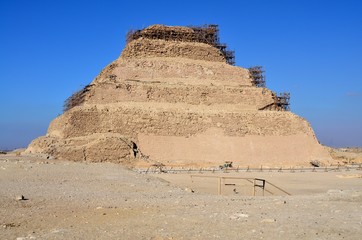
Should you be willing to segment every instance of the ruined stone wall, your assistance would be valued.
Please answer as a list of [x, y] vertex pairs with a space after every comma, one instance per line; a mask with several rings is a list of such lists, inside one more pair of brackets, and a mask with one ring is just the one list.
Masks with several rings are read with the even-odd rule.
[[155, 39], [155, 40], [140, 38], [129, 43], [123, 51], [121, 55], [122, 58], [135, 58], [158, 57], [176, 57], [187, 58], [197, 60], [211, 61], [220, 62], [226, 62], [225, 58], [220, 50], [209, 45], [204, 43], [197, 43], [183, 42], [173, 41], [173, 42], [162, 40]]
[[182, 58], [175, 58], [163, 57], [161, 58], [129, 59], [120, 58], [106, 67], [92, 83], [92, 84], [96, 84], [104, 82], [119, 82], [130, 79], [134, 80], [153, 81], [158, 81], [173, 84], [173, 83], [196, 84], [203, 84], [223, 86], [252, 86], [250, 75], [248, 70], [243, 68], [233, 66], [219, 62], [209, 62], [198, 60], [194, 60]]
[[[134, 164], [145, 156], [148, 163], [161, 162], [169, 166], [215, 166], [229, 160], [244, 166], [287, 166], [306, 165], [312, 160], [317, 160], [324, 163], [328, 162], [329, 157], [328, 152], [319, 145], [310, 126], [307, 121], [289, 112], [262, 111], [234, 109], [232, 105], [217, 105], [213, 106], [178, 103], [123, 102], [119, 103], [88, 105], [73, 108], [51, 122], [47, 136], [36, 139], [32, 142], [27, 151], [31, 152], [47, 154], [60, 159], [71, 159], [75, 161], [87, 161], [94, 162], [107, 161]], [[132, 146], [134, 142], [138, 147], [136, 153]]]
[[231, 86], [227, 87], [227, 86], [221, 88], [217, 86], [206, 85], [167, 84], [159, 82], [148, 82], [141, 81], [128, 80], [118, 83], [106, 83], [91, 87], [91, 90], [87, 92], [86, 101], [87, 104], [104, 104], [120, 102], [156, 102], [179, 103], [185, 103], [195, 105], [204, 104], [202, 105], [234, 104], [243, 109], [250, 109], [257, 110], [274, 103], [273, 92], [267, 89], [263, 88], [247, 87], [243, 88]]
[[286, 113], [267, 111], [235, 111], [235, 109], [228, 109], [228, 106], [221, 105], [214, 108], [181, 104], [147, 103], [132, 103], [128, 102], [108, 105], [75, 107], [53, 121], [48, 130], [49, 136], [64, 138], [70, 138], [91, 135], [95, 133], [107, 133], [111, 132], [118, 133], [125, 136], [131, 136], [131, 139], [135, 139], [139, 133], [145, 133], [166, 136], [189, 136], [206, 131], [206, 130], [215, 126], [222, 129], [227, 136], [235, 136], [256, 135], [260, 136], [273, 135], [290, 135], [301, 133], [314, 136], [308, 123], [304, 120], [291, 113]]
[[202, 27], [192, 27], [172, 26], [168, 26], [156, 24], [148, 27], [141, 30], [132, 31], [128, 32], [127, 37], [127, 45], [132, 41], [136, 40], [140, 38], [153, 39], [160, 39], [169, 41], [192, 42], [199, 42], [206, 43], [212, 45], [216, 45], [218, 42], [218, 25], [210, 25]]
[[309, 165], [309, 161], [316, 160], [324, 164], [328, 163], [329, 155], [327, 151], [318, 143], [316, 139], [304, 134], [299, 134], [283, 136], [255, 136], [249, 135], [242, 137], [224, 135], [221, 129], [213, 128], [203, 133], [193, 136], [188, 137], [170, 136], [163, 136], [147, 134], [141, 134], [138, 140], [144, 154], [154, 161], [161, 162], [168, 166], [218, 166], [227, 161], [232, 161], [235, 168], [239, 166], [243, 168], [252, 167], [257, 168], [264, 167], [287, 167], [304, 166]]
[[61, 139], [56, 137], [41, 137], [32, 141], [26, 152], [29, 153], [41, 153], [59, 159], [78, 161], [101, 162], [128, 163], [129, 159], [134, 159], [134, 155], [132, 146], [132, 142], [125, 137], [119, 134], [106, 133], [102, 134], [93, 134], [86, 136], [65, 139]]

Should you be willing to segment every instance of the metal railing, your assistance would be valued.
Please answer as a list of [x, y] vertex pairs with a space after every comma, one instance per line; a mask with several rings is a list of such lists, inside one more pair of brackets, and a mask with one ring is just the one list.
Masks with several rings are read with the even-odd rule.
[[[269, 193], [271, 195], [276, 195], [278, 191], [286, 195], [291, 195], [290, 193], [264, 179], [258, 178], [252, 178], [232, 177], [218, 176], [196, 175], [190, 175], [191, 179], [191, 184], [194, 185], [195, 181], [194, 182], [194, 178], [213, 178], [218, 180], [217, 185], [217, 191], [218, 195], [222, 195], [223, 191], [223, 186], [237, 186], [237, 182], [243, 181], [247, 183], [248, 183], [252, 190], [251, 195], [256, 197], [257, 189], [261, 189], [262, 193], [262, 196], [265, 196], [265, 192]], [[231, 180], [229, 179], [233, 180], [233, 183], [226, 183], [225, 180]], [[236, 188], [234, 188], [234, 192], [236, 193]]]
[[145, 169], [135, 169], [136, 172], [144, 174], [169, 173], [177, 174], [178, 173], [184, 173], [188, 174], [197, 173], [216, 173], [249, 172], [292, 172], [290, 173], [299, 172], [336, 172], [356, 170], [362, 171], [362, 164], [351, 164], [349, 165], [339, 165], [320, 167], [264, 167], [262, 166], [258, 168], [256, 167], [235, 167], [231, 168], [227, 167], [222, 169], [214, 167], [204, 168], [200, 168], [192, 167], [194, 168], [176, 167], [171, 167], [163, 166], [162, 170], [156, 167], [152, 166]]

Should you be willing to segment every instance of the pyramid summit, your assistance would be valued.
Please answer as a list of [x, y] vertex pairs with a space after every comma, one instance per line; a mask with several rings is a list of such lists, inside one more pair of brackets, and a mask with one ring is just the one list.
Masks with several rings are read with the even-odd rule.
[[26, 153], [50, 155], [57, 159], [80, 161], [101, 162], [105, 161], [126, 163], [133, 165], [145, 165], [157, 162], [170, 166], [216, 166], [230, 160], [239, 166], [288, 166], [307, 165], [314, 160], [326, 163], [331, 159], [327, 150], [319, 144], [309, 123], [304, 119], [288, 111], [288, 94], [278, 96], [272, 91], [266, 88], [261, 67], [247, 69], [234, 66], [234, 55], [225, 44], [219, 43], [218, 25], [208, 25], [200, 27], [175, 27], [159, 25], [154, 25], [141, 30], [131, 31], [127, 35], [127, 43], [119, 58], [104, 68], [101, 72], [90, 84], [67, 99], [65, 103], [64, 113], [51, 122], [47, 134], [34, 140], [27, 148]]

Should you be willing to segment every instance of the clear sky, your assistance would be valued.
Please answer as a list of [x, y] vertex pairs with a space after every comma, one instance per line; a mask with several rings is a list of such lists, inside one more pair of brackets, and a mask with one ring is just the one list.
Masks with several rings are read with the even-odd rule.
[[267, 87], [276, 92], [291, 92], [291, 110], [310, 121], [320, 142], [326, 145], [342, 147], [347, 146], [362, 146], [362, 0], [308, 0], [298, 1], [294, 0], [214, 1], [209, 0], [157, 1], [66, 0], [58, 1], [34, 0], [0, 0], [0, 81], [1, 85], [0, 104], [0, 149], [11, 149], [27, 146], [32, 139], [45, 134], [51, 120], [61, 114], [64, 100], [74, 92], [92, 81], [105, 66], [118, 57], [125, 45], [125, 35], [129, 29], [143, 28], [153, 24], [178, 25], [199, 25], [212, 23], [219, 25], [221, 42], [227, 43], [229, 47], [236, 52], [236, 65], [243, 67], [262, 65], [266, 71]]

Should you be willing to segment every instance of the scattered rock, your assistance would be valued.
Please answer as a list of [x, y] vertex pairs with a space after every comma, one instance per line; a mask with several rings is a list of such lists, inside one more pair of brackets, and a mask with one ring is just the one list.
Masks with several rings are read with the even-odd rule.
[[192, 190], [194, 189], [188, 188], [183, 189], [187, 192], [194, 193], [196, 191]]
[[276, 222], [276, 219], [264, 219], [260, 222], [263, 223], [272, 223]]
[[344, 174], [342, 175], [335, 175], [339, 178], [362, 178], [362, 174]]
[[18, 201], [22, 201], [29, 200], [23, 196], [23, 195], [19, 195], [14, 198]]
[[248, 214], [240, 213], [235, 213], [237, 214], [232, 214], [234, 215], [230, 216], [230, 219], [234, 220], [238, 220], [243, 218], [247, 218], [250, 216]]
[[4, 225], [3, 223], [3, 228], [9, 228], [21, 226], [19, 224], [11, 223], [5, 223]]
[[315, 160], [311, 161], [310, 160], [310, 164], [314, 167], [320, 167], [321, 165], [321, 163], [319, 161]]

